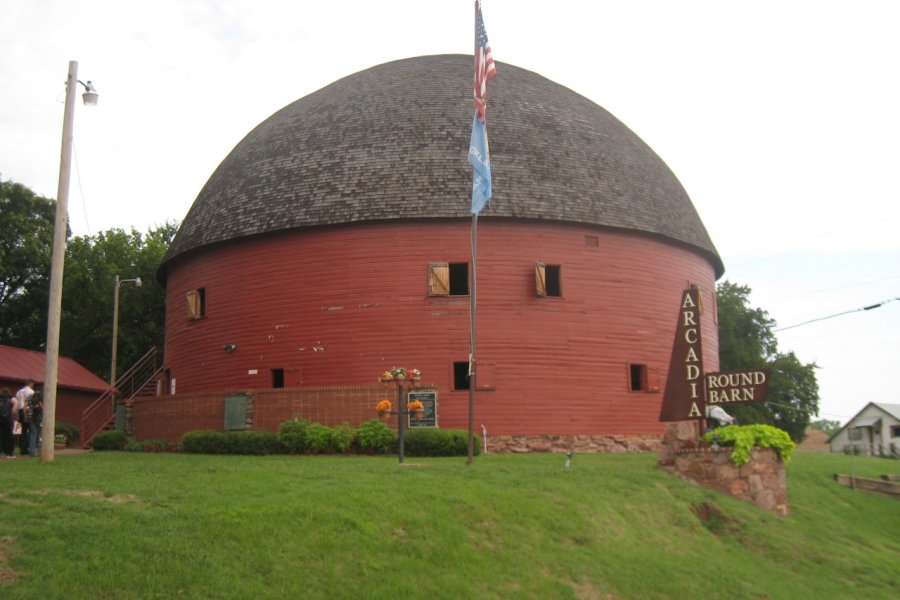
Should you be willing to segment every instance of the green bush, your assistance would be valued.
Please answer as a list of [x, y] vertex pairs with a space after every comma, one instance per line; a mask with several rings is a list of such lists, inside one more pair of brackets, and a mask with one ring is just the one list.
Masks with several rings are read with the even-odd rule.
[[236, 439], [232, 438], [227, 438], [225, 434], [217, 431], [200, 430], [196, 430], [187, 433], [182, 437], [180, 445], [182, 450], [188, 453], [211, 454], [235, 454], [236, 446]]
[[74, 446], [80, 439], [80, 428], [65, 422], [59, 421], [55, 425], [55, 435], [64, 435], [66, 439], [66, 446]]
[[309, 420], [295, 419], [281, 423], [279, 427], [278, 438], [281, 444], [287, 452], [294, 453], [302, 453], [307, 450], [306, 439], [306, 429], [310, 424]]
[[124, 450], [130, 452], [143, 452], [144, 448], [143, 443], [138, 441], [132, 440], [127, 443]]
[[725, 446], [733, 446], [732, 459], [735, 465], [739, 466], [748, 463], [753, 447], [763, 447], [773, 449], [784, 462], [788, 462], [795, 446], [788, 433], [778, 428], [768, 425], [732, 425], [709, 431], [704, 435], [704, 439], [709, 442]]
[[141, 450], [145, 452], [164, 452], [168, 449], [168, 444], [165, 440], [159, 439], [151, 439], [140, 442], [141, 446]]
[[[404, 437], [405, 441], [404, 448], [405, 453], [411, 456], [464, 456], [468, 454], [468, 432], [464, 430], [450, 429], [416, 428], [408, 431]], [[479, 455], [481, 446], [480, 437], [475, 435], [474, 454]]]
[[306, 429], [306, 446], [308, 451], [313, 453], [320, 454], [329, 452], [332, 448], [332, 429], [326, 426], [318, 423], [311, 423]]
[[127, 446], [129, 440], [124, 432], [114, 431], [105, 431], [96, 435], [93, 439], [91, 445], [93, 450], [99, 451], [122, 450]]
[[268, 455], [281, 453], [283, 448], [275, 432], [263, 431], [246, 431], [244, 432], [233, 432], [225, 434], [227, 436], [232, 436], [236, 437], [238, 441], [237, 446], [239, 454], [250, 455]]
[[338, 453], [346, 453], [350, 451], [356, 436], [356, 430], [351, 427], [346, 421], [343, 424], [331, 430], [331, 441], [330, 445], [333, 450]]
[[183, 436], [180, 444], [182, 451], [189, 453], [210, 454], [233, 454], [256, 455], [276, 454], [282, 451], [282, 446], [276, 433], [264, 431], [220, 432], [213, 431], [190, 431]]
[[356, 443], [360, 451], [364, 453], [379, 454], [385, 454], [391, 452], [396, 445], [397, 439], [397, 433], [382, 421], [377, 419], [372, 419], [361, 424], [357, 431]]

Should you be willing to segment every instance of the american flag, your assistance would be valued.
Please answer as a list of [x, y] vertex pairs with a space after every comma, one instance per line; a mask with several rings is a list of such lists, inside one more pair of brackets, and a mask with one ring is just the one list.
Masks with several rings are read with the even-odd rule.
[[481, 0], [475, 0], [475, 41], [474, 64], [475, 69], [474, 76], [474, 101], [478, 120], [484, 122], [485, 118], [487, 97], [487, 80], [496, 74], [496, 70], [482, 17]]

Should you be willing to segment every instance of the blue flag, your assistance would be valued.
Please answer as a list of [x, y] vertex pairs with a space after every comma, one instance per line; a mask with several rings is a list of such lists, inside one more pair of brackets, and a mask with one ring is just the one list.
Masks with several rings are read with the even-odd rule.
[[473, 180], [471, 214], [478, 215], [492, 196], [491, 172], [488, 142], [485, 122], [478, 119], [478, 113], [476, 109], [474, 118], [468, 157], [468, 162], [473, 165]]

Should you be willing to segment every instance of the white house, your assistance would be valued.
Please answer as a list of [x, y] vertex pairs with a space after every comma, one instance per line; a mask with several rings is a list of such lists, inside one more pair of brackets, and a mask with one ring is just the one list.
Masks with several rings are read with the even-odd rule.
[[851, 452], [855, 449], [859, 453], [871, 456], [891, 456], [900, 458], [900, 404], [890, 404], [870, 402], [829, 439], [832, 452]]

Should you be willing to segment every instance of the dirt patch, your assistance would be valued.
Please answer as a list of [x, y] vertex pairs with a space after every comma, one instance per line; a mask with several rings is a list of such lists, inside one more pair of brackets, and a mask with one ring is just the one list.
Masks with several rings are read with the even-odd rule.
[[9, 566], [10, 550], [16, 540], [10, 536], [0, 537], [0, 582], [9, 583], [15, 583], [19, 578], [18, 573]]
[[114, 494], [88, 490], [37, 490], [33, 493], [41, 495], [48, 495], [57, 494], [72, 497], [94, 498], [104, 500], [115, 504], [134, 503], [140, 503], [139, 498], [131, 494]]
[[733, 525], [732, 520], [728, 517], [716, 507], [706, 502], [693, 505], [692, 510], [706, 528], [715, 535], [720, 535], [729, 531]]

